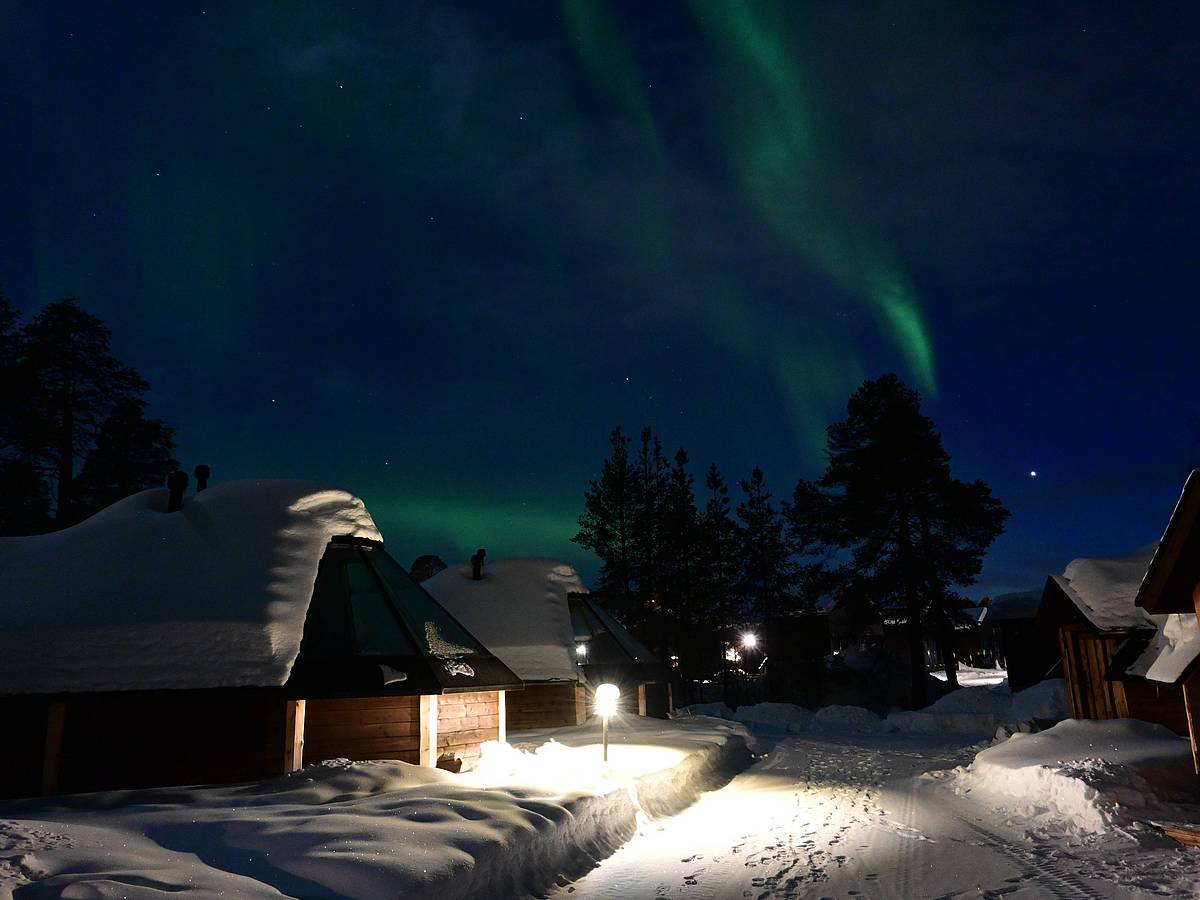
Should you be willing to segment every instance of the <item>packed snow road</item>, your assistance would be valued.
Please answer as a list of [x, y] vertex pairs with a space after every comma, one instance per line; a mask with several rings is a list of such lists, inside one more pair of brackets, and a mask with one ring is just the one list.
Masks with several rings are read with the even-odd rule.
[[1134, 847], [1106, 847], [1104, 840], [1076, 840], [1020, 828], [983, 805], [956, 795], [935, 777], [913, 777], [969, 762], [973, 748], [957, 748], [915, 737], [899, 738], [895, 734], [882, 738], [860, 735], [821, 739], [782, 737], [754, 766], [672, 819], [642, 822], [639, 834], [585, 877], [558, 890], [557, 898], [786, 898], [855, 897], [860, 898], [1049, 897], [1064, 900], [1159, 896], [1192, 896], [1181, 888], [1187, 873], [1140, 870]]

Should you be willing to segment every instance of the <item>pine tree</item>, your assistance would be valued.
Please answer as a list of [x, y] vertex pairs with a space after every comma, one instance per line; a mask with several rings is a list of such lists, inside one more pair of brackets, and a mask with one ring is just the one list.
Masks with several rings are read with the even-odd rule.
[[953, 640], [954, 611], [959, 602], [952, 586], [972, 584], [981, 569], [983, 554], [1003, 529], [1008, 513], [983, 482], [964, 483], [951, 477], [948, 455], [931, 420], [921, 413], [919, 395], [891, 374], [863, 384], [849, 399], [846, 419], [828, 426], [828, 467], [817, 486], [829, 507], [819, 518], [826, 529], [825, 540], [849, 556], [838, 572], [842, 587], [872, 597], [881, 609], [899, 611], [905, 620], [909, 644], [913, 706], [924, 706], [926, 698], [924, 643], [926, 617], [932, 618], [948, 679], [955, 684]]
[[774, 506], [761, 469], [756, 467], [749, 478], [741, 481], [740, 486], [744, 496], [736, 511], [741, 522], [740, 543], [742, 569], [739, 580], [740, 591], [747, 609], [767, 626], [780, 614], [793, 608], [794, 599], [795, 571], [790, 548], [785, 535], [785, 522]]
[[0, 509], [0, 535], [7, 536], [39, 534], [49, 530], [51, 522], [49, 515], [50, 500], [46, 485], [36, 467], [19, 459], [0, 460]]
[[595, 553], [602, 563], [597, 585], [613, 612], [630, 624], [637, 607], [634, 530], [637, 513], [636, 473], [629, 456], [630, 440], [617, 425], [610, 435], [611, 454], [604, 462], [600, 477], [590, 482], [585, 494], [585, 508], [578, 520], [579, 530], [571, 540], [585, 549]]
[[654, 650], [663, 653], [668, 626], [664, 621], [663, 598], [664, 588], [663, 529], [669, 467], [661, 443], [648, 426], [641, 431], [639, 447], [634, 461], [635, 480], [634, 553], [633, 575], [638, 597], [637, 610], [631, 624], [636, 633], [651, 644]]
[[92, 446], [99, 429], [118, 403], [139, 398], [149, 387], [135, 371], [114, 358], [110, 350], [111, 332], [99, 319], [81, 309], [73, 299], [65, 299], [49, 305], [23, 329], [24, 351], [34, 378], [28, 434], [31, 452], [55, 484], [55, 520], [60, 526], [74, 521], [74, 485], [77, 467]]
[[661, 556], [660, 579], [663, 610], [670, 624], [666, 649], [679, 657], [679, 666], [682, 673], [689, 677], [699, 672], [698, 660], [697, 629], [704, 612], [700, 583], [700, 522], [695, 500], [693, 477], [688, 469], [689, 458], [682, 446], [674, 456], [661, 505]]
[[727, 483], [716, 465], [711, 463], [705, 477], [706, 501], [700, 524], [699, 571], [705, 607], [713, 611], [721, 640], [721, 663], [725, 696], [730, 697], [730, 674], [728, 655], [734, 624], [744, 616], [736, 588], [738, 564], [739, 528], [732, 515], [732, 506]]
[[137, 399], [127, 399], [118, 403], [98, 429], [94, 444], [74, 485], [73, 509], [76, 519], [82, 519], [131, 494], [163, 484], [168, 474], [178, 468], [178, 461], [171, 456], [174, 448], [173, 430], [157, 419], [147, 419], [144, 414], [144, 402]]

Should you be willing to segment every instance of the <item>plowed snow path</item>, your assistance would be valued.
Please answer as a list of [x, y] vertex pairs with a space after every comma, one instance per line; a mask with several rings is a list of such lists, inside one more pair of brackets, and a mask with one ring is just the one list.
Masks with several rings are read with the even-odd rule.
[[[913, 780], [915, 774], [960, 765], [970, 758], [964, 751], [901, 740], [890, 734], [886, 746], [868, 737], [827, 741], [786, 737], [750, 769], [674, 818], [643, 823], [637, 836], [580, 881], [559, 890], [558, 898], [807, 898], [836, 897], [877, 898], [1058, 898], [1062, 900], [1180, 895], [1171, 878], [1148, 877], [1123, 858], [1113, 859], [1111, 847], [1037, 837], [1001, 822], [992, 812], [932, 782]], [[1136, 859], [1139, 848], [1127, 843], [1121, 850]]]

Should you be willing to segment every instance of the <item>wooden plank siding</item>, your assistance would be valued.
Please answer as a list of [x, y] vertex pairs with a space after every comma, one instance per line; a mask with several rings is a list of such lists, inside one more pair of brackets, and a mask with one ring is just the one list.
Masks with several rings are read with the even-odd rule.
[[1126, 634], [1096, 634], [1079, 623], [1060, 628], [1060, 642], [1064, 664], [1063, 669], [1071, 717], [1081, 719], [1135, 718], [1164, 725], [1179, 734], [1186, 734], [1188, 726], [1183, 694], [1179, 687], [1133, 678], [1123, 681], [1107, 681], [1105, 675]]
[[455, 772], [473, 767], [480, 757], [480, 745], [485, 741], [499, 739], [500, 729], [499, 723], [500, 707], [499, 692], [495, 691], [442, 694], [437, 701], [437, 734], [438, 766]]
[[511, 731], [581, 725], [586, 718], [586, 690], [580, 682], [563, 682], [561, 683], [527, 684], [525, 690], [508, 693], [505, 700], [506, 710], [506, 728]]
[[357, 698], [311, 699], [306, 702], [303, 757], [305, 765], [331, 758], [345, 758], [353, 760], [392, 759], [419, 764], [419, 696]]

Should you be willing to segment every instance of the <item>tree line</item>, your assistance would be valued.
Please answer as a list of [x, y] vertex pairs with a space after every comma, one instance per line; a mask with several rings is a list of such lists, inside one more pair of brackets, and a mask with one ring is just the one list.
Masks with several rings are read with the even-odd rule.
[[588, 484], [574, 542], [597, 555], [601, 563], [597, 587], [617, 615], [658, 653], [675, 659], [684, 678], [709, 672], [724, 660], [736, 626], [752, 621], [769, 631], [811, 615], [821, 600], [846, 605], [855, 621], [866, 623], [883, 617], [902, 626], [908, 643], [914, 705], [924, 705], [926, 673], [924, 648], [927, 635], [935, 637], [949, 681], [955, 684], [954, 625], [965, 601], [955, 589], [975, 582], [987, 549], [1002, 532], [1009, 513], [983, 481], [964, 482], [952, 477], [949, 457], [933, 422], [921, 412], [919, 394], [891, 374], [867, 381], [849, 398], [846, 417], [827, 426], [827, 468], [816, 480], [800, 479], [788, 497], [776, 503], [758, 467], [738, 483], [736, 500], [718, 466], [711, 464], [698, 488], [684, 448], [667, 458], [661, 439], [646, 427], [636, 442], [617, 426], [610, 435], [610, 451], [598, 477]]
[[178, 465], [174, 457], [174, 430], [158, 419], [147, 417], [145, 396], [150, 387], [135, 369], [119, 361], [111, 351], [111, 332], [100, 319], [81, 308], [73, 298], [52, 302], [26, 322], [8, 297], [0, 291], [0, 498], [0, 535], [37, 534], [74, 524], [127, 495], [159, 485]]

